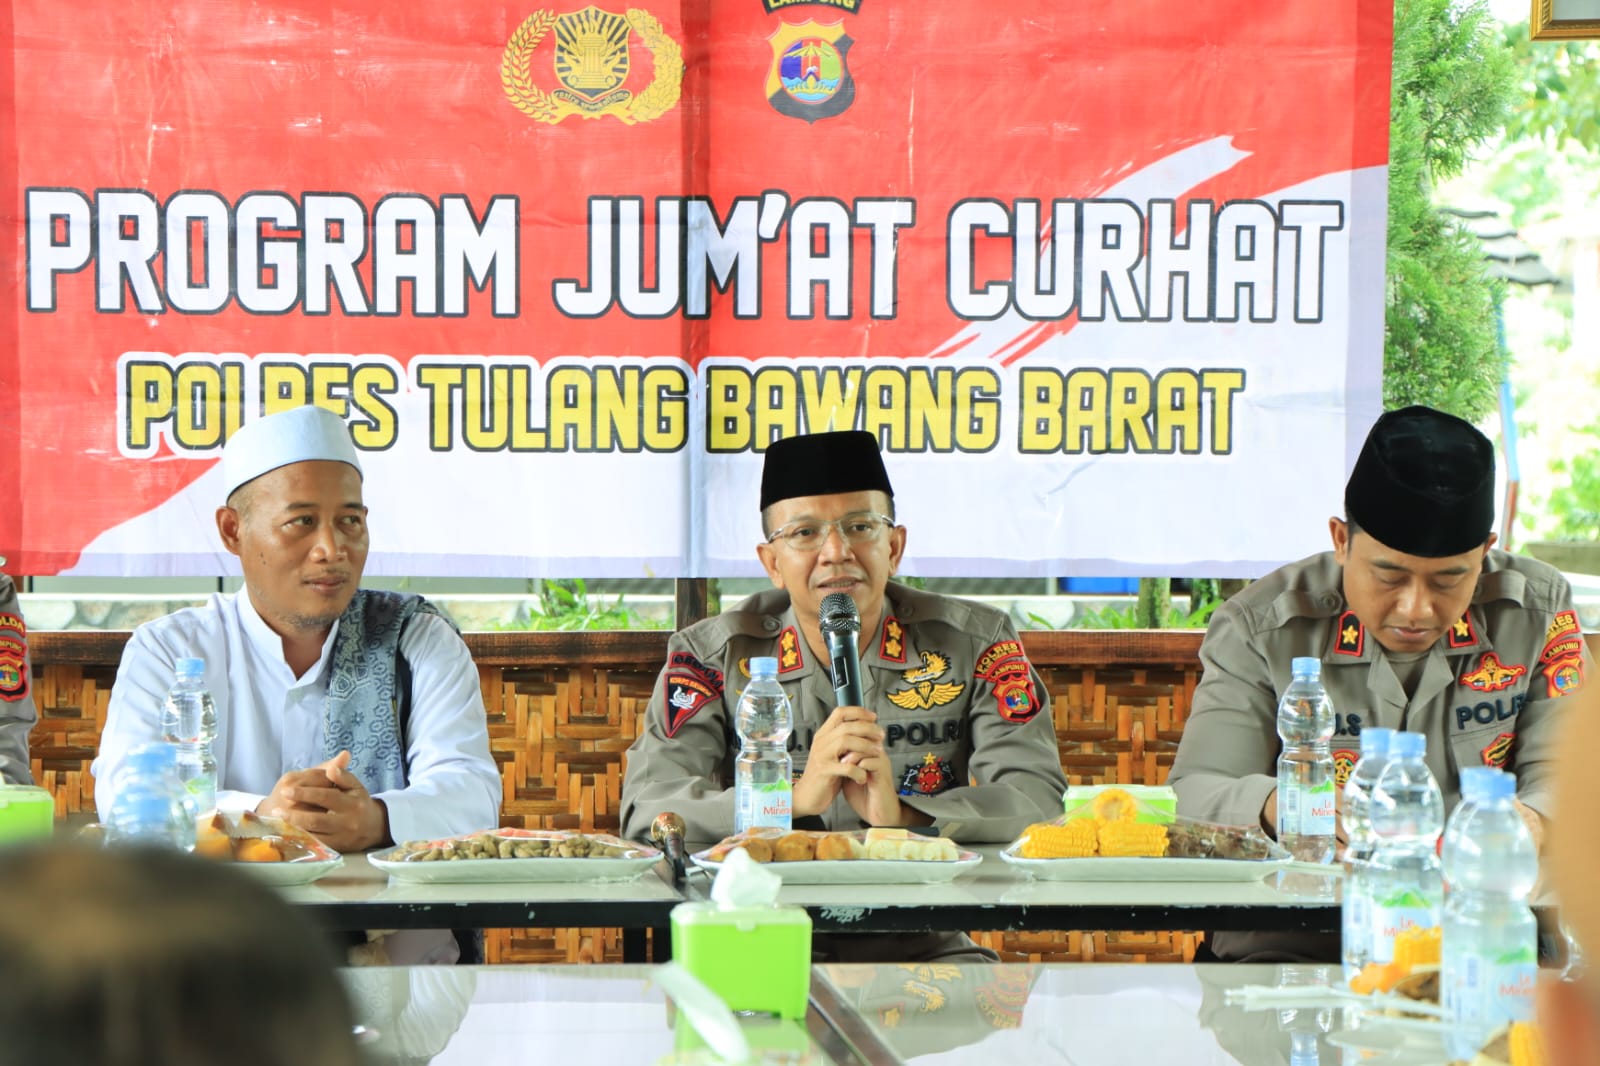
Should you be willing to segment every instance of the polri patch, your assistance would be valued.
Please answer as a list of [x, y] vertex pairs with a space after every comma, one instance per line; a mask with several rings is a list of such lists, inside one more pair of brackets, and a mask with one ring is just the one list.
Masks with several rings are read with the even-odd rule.
[[666, 735], [670, 738], [706, 704], [721, 697], [723, 692], [723, 676], [721, 672], [705, 665], [690, 653], [676, 652], [671, 655], [664, 678], [665, 696]]
[[993, 644], [978, 657], [975, 669], [975, 677], [992, 685], [999, 715], [1008, 722], [1023, 724], [1033, 719], [1039, 712], [1041, 705], [1030, 667], [1019, 641], [1007, 640]]
[[1346, 610], [1338, 619], [1334, 650], [1336, 654], [1359, 657], [1364, 653], [1364, 627], [1353, 610]]
[[0, 613], [0, 701], [17, 702], [28, 696], [29, 686], [26, 653], [26, 625], [19, 616], [8, 613]]
[[1480, 660], [1478, 668], [1462, 675], [1459, 680], [1462, 685], [1479, 692], [1495, 692], [1511, 687], [1522, 677], [1527, 674], [1527, 667], [1521, 664], [1503, 665], [1494, 652], [1485, 652]]
[[1503, 769], [1507, 764], [1515, 737], [1515, 733], [1507, 732], [1498, 735], [1493, 742], [1482, 749], [1481, 756], [1485, 766]]

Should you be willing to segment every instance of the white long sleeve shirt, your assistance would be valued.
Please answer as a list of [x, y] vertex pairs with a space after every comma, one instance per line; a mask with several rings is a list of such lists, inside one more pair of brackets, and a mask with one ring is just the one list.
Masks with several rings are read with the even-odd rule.
[[[281, 639], [259, 616], [244, 591], [231, 595], [213, 595], [208, 605], [182, 610], [138, 627], [124, 650], [94, 766], [96, 804], [102, 816], [109, 810], [119, 765], [134, 746], [161, 738], [160, 711], [180, 657], [202, 657], [206, 663], [206, 681], [216, 705], [219, 730], [212, 749], [218, 765], [218, 806], [227, 810], [254, 809], [285, 773], [322, 763], [329, 659], [338, 629], [336, 622], [324, 643], [319, 661], [297, 680], [283, 657]], [[407, 732], [407, 788], [374, 794], [387, 807], [391, 834], [396, 842], [466, 833], [497, 826], [502, 787], [490, 750], [478, 674], [464, 643], [444, 619], [427, 613], [414, 616], [404, 631], [400, 647], [412, 670], [412, 700]]]

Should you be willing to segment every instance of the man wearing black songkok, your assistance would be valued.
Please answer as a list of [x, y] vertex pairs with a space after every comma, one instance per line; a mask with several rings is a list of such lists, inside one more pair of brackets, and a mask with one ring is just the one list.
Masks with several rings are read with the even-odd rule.
[[[1538, 841], [1550, 814], [1556, 731], [1564, 697], [1582, 683], [1591, 666], [1566, 580], [1548, 564], [1494, 550], [1494, 456], [1491, 442], [1466, 421], [1415, 405], [1380, 416], [1364, 445], [1345, 489], [1345, 519], [1330, 518], [1333, 549], [1278, 569], [1223, 605], [1212, 618], [1200, 651], [1204, 671], [1171, 774], [1182, 815], [1276, 830], [1276, 708], [1295, 656], [1317, 657], [1338, 718], [1332, 745], [1340, 787], [1359, 753], [1361, 727], [1378, 726], [1426, 734], [1428, 763], [1451, 811], [1459, 797], [1459, 774], [1465, 767], [1491, 765], [1517, 773], [1518, 805]], [[1263, 959], [1310, 953], [1337, 959], [1337, 937], [1310, 952], [1283, 950], [1254, 935], [1222, 934], [1213, 940], [1217, 955]]]
[[[935, 825], [961, 843], [1010, 841], [1028, 824], [1059, 814], [1065, 785], [1048, 698], [1007, 616], [992, 608], [891, 583], [906, 547], [907, 529], [895, 521], [893, 493], [875, 438], [866, 432], [834, 432], [789, 438], [773, 443], [765, 454], [760, 502], [763, 540], [755, 548], [774, 587], [673, 636], [639, 736], [628, 753], [621, 817], [625, 836], [644, 838], [656, 814], [671, 810], [685, 819], [690, 845], [711, 844], [733, 830], [734, 709], [747, 682], [750, 657], [772, 656], [795, 711], [793, 808], [796, 828], [853, 830], [868, 826]], [[818, 616], [821, 600], [833, 593], [847, 593], [859, 609], [863, 707], [837, 707]], [[838, 938], [825, 955], [844, 962], [873, 958], [973, 958], [977, 948], [963, 936]]]

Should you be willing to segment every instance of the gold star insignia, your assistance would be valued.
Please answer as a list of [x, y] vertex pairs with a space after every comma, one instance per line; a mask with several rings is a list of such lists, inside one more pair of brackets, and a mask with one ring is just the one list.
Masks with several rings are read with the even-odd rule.
[[1467, 620], [1464, 616], [1454, 624], [1454, 630], [1457, 636], [1464, 638], [1470, 634], [1470, 627]]
[[1345, 628], [1341, 633], [1341, 640], [1345, 643], [1352, 644], [1357, 641], [1359, 634], [1359, 630], [1352, 625]]

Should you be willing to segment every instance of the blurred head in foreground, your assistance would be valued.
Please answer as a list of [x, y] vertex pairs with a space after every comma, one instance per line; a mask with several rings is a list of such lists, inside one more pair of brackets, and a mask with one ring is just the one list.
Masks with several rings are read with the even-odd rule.
[[135, 848], [98, 849], [75, 843], [0, 848], [0, 1066], [353, 1066], [360, 1062], [352, 1033], [351, 1010], [322, 931], [274, 893], [235, 870], [181, 853]]
[[1594, 773], [1595, 754], [1600, 751], [1600, 687], [1590, 684], [1576, 694], [1577, 703], [1568, 718], [1557, 779], [1556, 806], [1559, 815], [1552, 823], [1547, 869], [1565, 928], [1584, 950], [1588, 970], [1569, 981], [1546, 981], [1541, 984], [1540, 1020], [1550, 1053], [1550, 1062], [1568, 1066], [1600, 1063], [1600, 948], [1600, 850], [1596, 827], [1600, 827], [1600, 776]]

